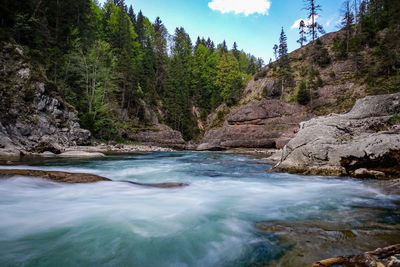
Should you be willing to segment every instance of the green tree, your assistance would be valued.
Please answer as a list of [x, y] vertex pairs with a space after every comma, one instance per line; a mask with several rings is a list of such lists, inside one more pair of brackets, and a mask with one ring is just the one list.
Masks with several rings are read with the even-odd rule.
[[222, 98], [227, 104], [231, 105], [237, 102], [241, 95], [242, 85], [243, 87], [243, 81], [242, 76], [239, 70], [239, 64], [233, 54], [231, 53], [226, 53], [221, 56], [218, 66], [218, 69], [216, 79], [216, 86], [220, 89]]
[[322, 34], [326, 33], [325, 32], [322, 26], [315, 20], [318, 16], [320, 11], [322, 10], [320, 5], [316, 3], [316, 0], [304, 0], [305, 6], [304, 10], [307, 10], [308, 14], [308, 19], [311, 19], [311, 23], [308, 24], [307, 27], [309, 30], [309, 35], [311, 36], [313, 44], [318, 37], [318, 33]]
[[200, 43], [194, 53], [192, 67], [192, 90], [194, 94], [197, 104], [203, 109], [209, 111], [216, 107], [212, 100], [213, 100], [213, 94], [217, 89], [215, 85], [216, 80], [217, 66], [218, 59], [216, 53], [212, 53], [207, 47]]
[[298, 86], [298, 89], [296, 97], [297, 102], [302, 105], [306, 105], [308, 104], [310, 100], [310, 96], [308, 91], [307, 88], [307, 84], [305, 79], [304, 79], [302, 80], [301, 80]]
[[301, 20], [299, 24], [299, 33], [300, 37], [299, 38], [296, 42], [300, 44], [300, 47], [303, 47], [304, 43], [308, 42], [307, 41], [306, 32], [306, 25], [304, 21], [305, 20]]

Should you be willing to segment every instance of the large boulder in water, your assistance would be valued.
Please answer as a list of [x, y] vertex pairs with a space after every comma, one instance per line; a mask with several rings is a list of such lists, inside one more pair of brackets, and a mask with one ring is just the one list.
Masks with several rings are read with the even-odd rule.
[[299, 133], [285, 146], [281, 162], [276, 165], [272, 170], [318, 175], [348, 175], [362, 178], [366, 177], [377, 178], [396, 178], [400, 177], [400, 101], [400, 93], [388, 95], [369, 96], [357, 101], [354, 107], [347, 114], [336, 114], [315, 118], [301, 124]]

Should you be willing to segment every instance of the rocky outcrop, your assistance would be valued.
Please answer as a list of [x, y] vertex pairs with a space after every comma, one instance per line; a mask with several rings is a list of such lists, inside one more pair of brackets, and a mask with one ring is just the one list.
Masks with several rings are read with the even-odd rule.
[[130, 139], [137, 141], [144, 145], [150, 145], [159, 146], [170, 147], [178, 149], [185, 149], [185, 142], [182, 137], [182, 134], [178, 131], [176, 131], [165, 125], [158, 124], [153, 126], [153, 128], [148, 130], [143, 131], [130, 135]]
[[272, 170], [317, 175], [348, 175], [362, 178], [366, 177], [373, 178], [400, 178], [400, 127], [399, 123], [400, 105], [400, 93], [389, 95], [369, 96], [357, 101], [352, 110], [345, 114], [336, 114], [315, 118], [301, 124], [300, 131], [284, 148], [281, 162], [276, 165]]
[[226, 118], [222, 127], [216, 129], [214, 128], [206, 132], [205, 135], [197, 149], [200, 150], [216, 150], [232, 148], [281, 148], [293, 137], [294, 133], [298, 126], [298, 123], [307, 118], [307, 114], [304, 108], [298, 105], [284, 103], [278, 100], [270, 99], [264, 99], [232, 110]]
[[21, 48], [12, 44], [3, 44], [1, 45], [0, 58], [0, 62], [2, 66], [0, 70], [0, 76], [2, 76], [0, 91], [0, 155], [7, 156], [18, 156], [22, 153], [41, 153], [47, 151], [57, 154], [62, 152], [63, 148], [72, 145], [85, 145], [90, 143], [90, 132], [80, 128], [76, 111], [58, 97], [54, 88], [55, 85], [48, 81], [39, 67], [32, 65], [25, 57]]
[[[9, 178], [18, 176], [31, 177], [35, 177], [47, 179], [55, 182], [62, 183], [69, 183], [73, 184], [78, 183], [91, 183], [105, 181], [110, 182], [114, 180], [93, 174], [79, 173], [74, 173], [54, 171], [31, 170], [19, 169], [0, 169], [0, 177], [5, 178]], [[114, 181], [117, 182], [122, 182], [140, 186], [159, 188], [170, 188], [183, 187], [188, 186], [188, 184], [175, 182], [150, 184], [133, 182], [131, 181]]]

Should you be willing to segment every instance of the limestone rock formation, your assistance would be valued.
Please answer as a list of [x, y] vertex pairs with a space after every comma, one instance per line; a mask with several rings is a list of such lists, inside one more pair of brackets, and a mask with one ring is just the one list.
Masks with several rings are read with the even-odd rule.
[[282, 148], [293, 136], [299, 122], [308, 118], [308, 116], [303, 107], [295, 104], [288, 104], [275, 99], [264, 99], [237, 108], [231, 111], [224, 122], [224, 125], [220, 128], [213, 128], [206, 132], [205, 135], [197, 149], [200, 150], [215, 150], [231, 148]]
[[152, 129], [135, 133], [130, 136], [130, 139], [137, 141], [145, 145], [152, 145], [170, 147], [178, 149], [185, 149], [185, 142], [183, 139], [182, 134], [178, 131], [176, 131], [167, 126], [159, 124], [155, 124]]
[[0, 155], [7, 156], [19, 156], [20, 152], [25, 153], [33, 152], [40, 153], [48, 151], [58, 154], [62, 151], [63, 147], [74, 145], [85, 145], [90, 143], [90, 132], [80, 128], [76, 111], [57, 96], [54, 89], [54, 85], [45, 78], [42, 71], [36, 66], [33, 66], [24, 56], [21, 48], [10, 44], [3, 45], [0, 54], [0, 59], [2, 67], [0, 71], [2, 78], [0, 90]]
[[300, 131], [285, 147], [283, 151], [282, 161], [272, 169], [276, 171], [285, 171], [318, 175], [348, 175], [362, 178], [366, 177], [375, 178], [400, 178], [400, 127], [399, 123], [400, 105], [400, 93], [389, 95], [368, 96], [357, 101], [352, 110], [344, 114], [336, 114], [315, 118], [301, 124]]

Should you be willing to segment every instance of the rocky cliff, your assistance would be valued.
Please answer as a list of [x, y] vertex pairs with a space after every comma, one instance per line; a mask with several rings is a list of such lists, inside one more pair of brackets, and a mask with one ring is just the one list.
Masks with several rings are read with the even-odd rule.
[[294, 133], [298, 126], [299, 122], [306, 119], [308, 115], [304, 107], [297, 105], [289, 104], [273, 99], [263, 99], [234, 109], [228, 114], [222, 127], [218, 128], [213, 128], [206, 132], [201, 144], [196, 148], [199, 150], [217, 150], [231, 148], [281, 148], [293, 137]]
[[0, 63], [1, 67], [0, 72], [1, 79], [0, 84], [0, 155], [17, 156], [31, 152], [40, 153], [46, 151], [50, 151], [54, 153], [59, 153], [65, 147], [73, 145], [86, 145], [90, 143], [90, 132], [80, 128], [78, 120], [77, 112], [63, 101], [55, 92], [56, 91], [53, 84], [47, 80], [38, 66], [34, 66], [24, 55], [23, 50], [17, 45], [3, 43], [1, 46], [0, 57]]
[[348, 175], [361, 178], [365, 177], [382, 178], [400, 178], [400, 93], [388, 95], [369, 96], [357, 101], [354, 107], [346, 114], [333, 114], [312, 119], [301, 124], [300, 131], [284, 148], [281, 162], [274, 167], [274, 171], [280, 171], [319, 175]]

